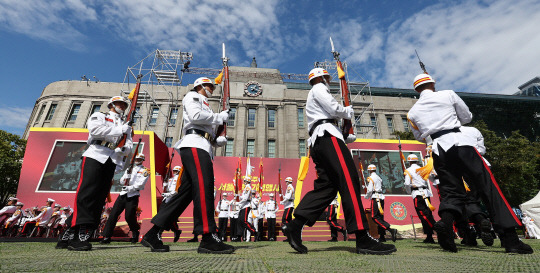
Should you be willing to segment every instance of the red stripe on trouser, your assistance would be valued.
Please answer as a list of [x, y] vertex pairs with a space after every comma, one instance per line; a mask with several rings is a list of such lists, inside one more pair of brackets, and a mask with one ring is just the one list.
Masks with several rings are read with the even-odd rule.
[[285, 219], [286, 223], [290, 222], [288, 221], [290, 220], [288, 220], [292, 209], [290, 208], [286, 208], [287, 211]]
[[203, 234], [209, 233], [208, 219], [206, 213], [206, 209], [204, 183], [203, 176], [197, 151], [197, 148], [192, 148], [192, 152], [195, 164], [197, 171], [199, 187], [199, 191], [201, 206], [201, 213], [203, 225]]
[[502, 193], [490, 169], [487, 165], [483, 158], [480, 154], [475, 147], [475, 150], [483, 164], [485, 169], [487, 170], [490, 175], [491, 181], [498, 191], [500, 196], [504, 202], [507, 207], [507, 208], [516, 222], [519, 226], [522, 226], [522, 222], [518, 219], [514, 212], [511, 208], [506, 199]]
[[[387, 229], [386, 226], [385, 226], [379, 221], [375, 218], [374, 217], [374, 210], [375, 212], [374, 208], [376, 204], [374, 203], [376, 202], [373, 198], [372, 201], [372, 218], [378, 225], [386, 230]], [[378, 206], [377, 204], [377, 208], [378, 210]]]
[[77, 220], [77, 199], [80, 187], [82, 183], [84, 171], [84, 169], [86, 157], [83, 157], [83, 161], [81, 167], [81, 171], [79, 183], [77, 188], [76, 193], [74, 205], [74, 209], [72, 222], [71, 227], [72, 227], [76, 226]]
[[256, 232], [256, 230], [250, 226], [250, 224], [247, 219], [248, 215], [248, 208], [245, 208], [246, 212], [245, 213], [245, 217], [244, 222], [248, 228], [251, 232]]
[[[423, 213], [421, 209], [418, 209], [418, 213], [419, 212], [424, 219], [429, 225], [432, 229], [433, 227], [432, 223], [428, 220], [428, 219]], [[415, 198], [414, 201], [416, 209], [417, 208], [418, 208], [418, 199]]]
[[356, 193], [353, 186], [351, 178], [340, 148], [338, 143], [336, 137], [331, 137], [337, 155], [345, 177], [347, 184], [348, 189], [352, 199], [353, 207], [355, 214], [356, 221], [358, 229], [364, 229], [361, 217], [360, 207], [359, 209], [358, 201], [356, 197]]

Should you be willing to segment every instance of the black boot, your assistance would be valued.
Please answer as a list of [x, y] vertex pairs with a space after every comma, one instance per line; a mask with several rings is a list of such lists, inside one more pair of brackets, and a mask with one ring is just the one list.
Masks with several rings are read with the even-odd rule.
[[297, 251], [302, 254], [306, 254], [308, 251], [307, 247], [305, 247], [302, 243], [302, 227], [304, 227], [297, 224], [296, 225], [295, 219], [282, 227], [282, 228], [284, 235], [286, 235], [288, 243], [292, 246], [291, 247]]
[[491, 225], [490, 221], [486, 219], [483, 219], [480, 223], [480, 228], [481, 232], [480, 237], [483, 243], [487, 246], [492, 246], [494, 242], [494, 238], [492, 234]]
[[58, 238], [58, 240], [57, 244], [55, 248], [58, 249], [64, 249], [68, 248], [69, 242], [69, 240], [73, 240], [74, 238], [74, 230], [70, 229], [72, 228], [67, 228]]
[[111, 239], [107, 237], [104, 237], [103, 240], [102, 240], [98, 243], [103, 244], [109, 244], [111, 243]]
[[342, 232], [343, 236], [343, 240], [346, 241], [348, 240], [348, 233], [346, 229], [343, 229]]
[[195, 236], [191, 239], [186, 242], [198, 242], [198, 235], [193, 235]]
[[73, 240], [70, 240], [68, 246], [68, 250], [79, 251], [86, 251], [91, 250], [92, 246], [89, 241], [90, 237], [92, 233], [92, 230], [90, 230], [84, 225], [80, 225], [78, 231], [74, 236]]
[[437, 233], [439, 245], [444, 249], [453, 252], [457, 252], [457, 248], [454, 241], [454, 234], [451, 226], [447, 226], [444, 222], [440, 221], [438, 221], [434, 226], [434, 228]]
[[380, 242], [373, 238], [364, 230], [356, 232], [356, 253], [361, 254], [383, 255], [387, 255], [397, 251], [396, 247], [393, 245], [380, 243]]
[[132, 238], [131, 236], [130, 242], [133, 244], [135, 244], [139, 242], [139, 235], [140, 235], [139, 231], [133, 231], [132, 234]]
[[330, 242], [338, 242], [338, 241], [337, 237], [331, 237], [331, 239], [327, 241]]
[[504, 235], [501, 241], [504, 241], [504, 245], [506, 253], [528, 254], [532, 254], [534, 252], [532, 248], [527, 244], [523, 243], [518, 237], [516, 232], [514, 228], [512, 228], [504, 231]]
[[179, 239], [182, 232], [182, 230], [173, 230], [174, 234], [174, 237], [173, 242], [178, 242]]
[[467, 225], [468, 226], [464, 228], [464, 238], [461, 243], [462, 244], [469, 246], [477, 246], [478, 244], [476, 240], [476, 234], [475, 230]]
[[434, 244], [435, 242], [432, 236], [432, 234], [428, 234], [427, 237], [423, 242], [424, 243]]
[[379, 239], [378, 237], [378, 242], [386, 242], [385, 236], [384, 235], [380, 235]]
[[222, 242], [217, 234], [213, 233], [209, 233], [207, 234], [203, 234], [202, 237], [201, 242], [199, 246], [197, 251], [198, 253], [215, 254], [230, 254], [234, 252], [236, 250], [233, 246], [226, 244]]
[[161, 238], [159, 230], [159, 227], [155, 226], [147, 232], [143, 237], [141, 241], [141, 244], [146, 247], [150, 247], [152, 252], [169, 252], [170, 249], [168, 245], [164, 245]]
[[391, 234], [391, 239], [394, 243], [397, 239], [397, 229], [394, 229], [390, 228], [389, 230]]

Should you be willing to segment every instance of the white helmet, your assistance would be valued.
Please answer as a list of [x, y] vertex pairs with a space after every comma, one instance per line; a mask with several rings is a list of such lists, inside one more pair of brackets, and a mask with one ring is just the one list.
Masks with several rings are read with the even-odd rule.
[[209, 78], [205, 77], [201, 77], [197, 79], [196, 79], [194, 83], [193, 89], [195, 90], [197, 86], [199, 86], [205, 84], [210, 84], [212, 86], [212, 90], [216, 89], [215, 88], [215, 86]]
[[227, 196], [227, 193], [225, 192], [221, 195], [225, 197]]
[[173, 169], [173, 171], [180, 171], [181, 169], [181, 167], [179, 166], [175, 166]]
[[122, 102], [126, 104], [126, 108], [127, 108], [129, 104], [128, 103], [127, 99], [122, 96], [113, 96], [109, 101], [108, 105], [109, 109], [113, 103], [113, 102], [118, 101]]
[[247, 176], [244, 177], [244, 182], [251, 183], [251, 178]]
[[271, 193], [270, 192], [269, 197], [274, 197], [274, 195], [275, 194]]
[[136, 159], [140, 159], [145, 160], [145, 155], [141, 153], [138, 153], [135, 158]]
[[329, 73], [325, 69], [321, 68], [314, 68], [309, 72], [308, 79], [309, 83], [311, 84], [312, 79], [323, 76], [327, 76], [330, 77], [330, 81], [331, 79], [331, 77]]
[[251, 192], [252, 194], [256, 194], [258, 192], [254, 189], [252, 189]]
[[416, 161], [414, 162], [418, 161], [418, 157], [414, 154], [410, 154], [409, 156], [408, 154], [407, 161], [409, 162]]
[[17, 201], [16, 206], [24, 206], [24, 203], [20, 202], [18, 202]]
[[376, 170], [376, 166], [374, 164], [370, 164], [367, 169], [369, 170], [367, 171], [375, 171]]
[[435, 81], [430, 75], [426, 74], [419, 74], [414, 78], [414, 82], [413, 85], [415, 89], [419, 86], [428, 83], [435, 83]]
[[284, 180], [288, 183], [292, 183], [293, 181], [292, 177], [288, 177]]

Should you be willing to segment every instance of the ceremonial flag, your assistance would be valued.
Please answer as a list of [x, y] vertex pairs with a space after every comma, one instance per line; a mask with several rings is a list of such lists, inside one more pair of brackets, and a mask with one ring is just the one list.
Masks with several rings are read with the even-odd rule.
[[217, 84], [221, 84], [222, 82], [223, 74], [223, 70], [222, 70], [219, 75], [215, 78], [215, 83]]
[[259, 169], [259, 181], [260, 179], [259, 187], [259, 194], [262, 198], [262, 193], [263, 181], [264, 177], [263, 179], [263, 164], [262, 157], [261, 157]]

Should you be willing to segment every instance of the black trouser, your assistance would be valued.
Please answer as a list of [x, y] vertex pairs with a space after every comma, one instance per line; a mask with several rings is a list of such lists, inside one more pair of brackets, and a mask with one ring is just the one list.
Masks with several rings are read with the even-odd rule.
[[228, 220], [228, 218], [224, 217], [220, 218], [218, 218], [219, 226], [219, 237], [221, 238], [225, 238], [226, 236]]
[[235, 233], [239, 236], [243, 236], [244, 235], [244, 231], [245, 229], [249, 229], [252, 235], [256, 235], [256, 230], [252, 224], [248, 222], [249, 213], [251, 209], [250, 207], [246, 207], [246, 208], [240, 210], [237, 225], [237, 233]]
[[337, 221], [336, 209], [332, 205], [328, 207], [328, 214], [327, 223], [329, 224], [332, 238], [337, 238], [338, 236], [338, 232], [343, 232], [344, 228], [342, 226], [341, 227]]
[[[414, 204], [417, 214], [421, 221], [424, 233], [427, 235], [432, 235], [433, 233], [433, 227], [435, 223], [431, 210], [430, 210], [422, 196], [416, 196], [414, 199]], [[426, 196], [426, 199], [430, 200], [430, 198]]]
[[116, 166], [109, 157], [103, 165], [97, 160], [87, 157], [83, 157], [80, 179], [76, 193], [74, 209], [73, 213], [66, 221], [67, 226], [75, 227], [81, 225], [86, 225], [91, 229], [95, 229], [98, 227], [106, 198], [110, 191], [111, 184]]
[[235, 238], [236, 237], [238, 233], [237, 232], [237, 223], [238, 218], [231, 218], [230, 221], [230, 236], [231, 238]]
[[193, 200], [194, 204], [193, 208], [194, 226], [194, 234], [204, 234], [216, 232], [216, 225], [214, 217], [214, 206], [213, 191], [214, 179], [213, 164], [208, 152], [197, 148], [181, 148], [179, 153], [184, 167], [184, 171], [180, 180], [181, 184], [178, 190], [178, 194], [174, 195], [160, 211], [155, 215], [151, 221], [155, 225], [165, 229], [171, 229], [173, 224]]
[[121, 213], [125, 210], [125, 219], [131, 231], [135, 232], [139, 231], [140, 227], [137, 221], [136, 213], [139, 201], [139, 195], [128, 197], [127, 198], [127, 194], [118, 196], [116, 200], [111, 211], [108, 219], [105, 226], [103, 236], [105, 238], [109, 238], [112, 236], [118, 220]]
[[285, 208], [285, 209], [282, 216], [282, 225], [288, 224], [292, 219], [293, 211], [294, 211], [294, 207], [289, 207], [291, 208]]
[[268, 230], [268, 239], [273, 238], [275, 241], [276, 237], [275, 233], [276, 225], [276, 218], [267, 218]]
[[453, 146], [445, 152], [439, 145], [438, 149], [439, 153], [433, 155], [435, 169], [440, 179], [440, 188], [441, 202], [439, 210], [439, 215], [445, 212], [450, 212], [459, 218], [464, 212], [467, 198], [462, 178], [467, 177], [471, 180], [467, 181], [472, 192], [477, 191], [492, 217], [493, 223], [504, 229], [521, 226], [521, 223], [506, 200], [492, 174], [482, 157], [474, 147], [468, 146]]
[[[384, 216], [379, 210], [379, 205], [377, 201], [377, 198], [373, 198], [371, 201], [372, 218], [374, 222], [378, 225], [378, 234], [382, 236], [386, 235], [385, 234], [385, 231], [389, 229], [390, 228], [390, 224], [384, 220]], [[384, 212], [384, 199], [378, 199], [380, 203], [381, 210]]]
[[[463, 218], [466, 218], [470, 220], [468, 221], [476, 221], [474, 220], [478, 218], [479, 215], [481, 218], [487, 218], [487, 216], [481, 206], [481, 200], [480, 195], [477, 190], [472, 190], [468, 192], [466, 192], [466, 196], [464, 216]], [[469, 184], [472, 179], [473, 178], [469, 177], [465, 174], [464, 179], [467, 184]], [[475, 224], [480, 224], [479, 222], [475, 222]]]
[[342, 140], [325, 133], [324, 137], [319, 137], [311, 149], [311, 154], [317, 173], [318, 178], [314, 181], [314, 189], [306, 194], [294, 212], [295, 217], [304, 217], [307, 221], [307, 225], [312, 226], [336, 196], [338, 191], [341, 195], [345, 218], [348, 231], [352, 233], [358, 230], [368, 230], [368, 224], [361, 201], [360, 183], [358, 173], [350, 151]]

